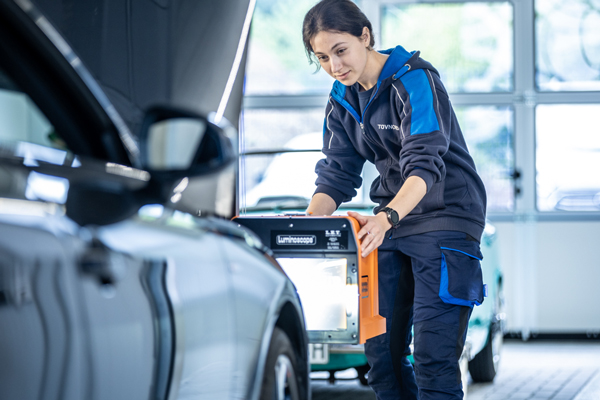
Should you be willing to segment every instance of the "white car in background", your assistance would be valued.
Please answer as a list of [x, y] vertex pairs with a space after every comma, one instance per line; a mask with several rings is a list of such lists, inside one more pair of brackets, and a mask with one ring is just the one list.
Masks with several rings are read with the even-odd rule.
[[[285, 144], [282, 150], [287, 152], [276, 155], [263, 173], [258, 184], [249, 190], [242, 201], [245, 207], [252, 209], [269, 209], [302, 208], [303, 203], [308, 205], [308, 201], [314, 192], [317, 176], [315, 170], [316, 163], [326, 156], [321, 152], [322, 144], [322, 132], [313, 132], [296, 136]], [[361, 188], [357, 190], [357, 195], [348, 205], [375, 205], [368, 198], [368, 193]], [[366, 171], [367, 175], [373, 171]]]

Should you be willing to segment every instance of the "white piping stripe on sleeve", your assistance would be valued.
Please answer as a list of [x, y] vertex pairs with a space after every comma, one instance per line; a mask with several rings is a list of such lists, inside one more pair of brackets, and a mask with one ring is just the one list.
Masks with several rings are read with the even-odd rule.
[[[394, 84], [392, 82], [391, 86], [395, 89], [398, 96], [403, 105], [403, 112], [406, 116], [406, 107], [405, 103], [401, 97], [398, 90]], [[403, 125], [401, 121], [400, 126], [402, 137], [404, 140], [405, 138], [405, 134], [403, 130]]]
[[326, 122], [327, 128], [331, 133], [330, 141], [329, 142], [328, 149], [331, 149], [331, 144], [334, 134], [334, 132], [330, 129], [329, 124], [329, 117], [333, 110], [334, 106], [333, 102], [331, 100], [331, 96], [329, 99], [329, 103], [330, 103], [332, 107], [328, 114], [327, 113]]
[[[435, 96], [436, 100], [436, 113], [437, 113], [436, 117], [438, 118], [440, 117], [439, 106], [439, 99], [436, 90], [435, 82], [434, 81], [429, 70], [426, 70], [429, 75], [431, 81], [433, 86], [433, 95]], [[441, 125], [440, 127], [440, 131], [442, 129]]]

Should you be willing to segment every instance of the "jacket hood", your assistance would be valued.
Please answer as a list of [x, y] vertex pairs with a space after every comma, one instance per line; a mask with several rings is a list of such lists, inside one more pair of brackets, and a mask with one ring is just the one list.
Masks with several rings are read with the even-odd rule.
[[[422, 59], [419, 51], [413, 51], [409, 52], [399, 45], [394, 48], [379, 51], [380, 53], [389, 55], [382, 69], [377, 82], [377, 91], [383, 85], [384, 87], [390, 84], [390, 82], [399, 78], [406, 73], [412, 70], [421, 69], [427, 69], [439, 76], [438, 71], [428, 62]], [[347, 86], [336, 80], [333, 85], [331, 95], [338, 100], [344, 99], [347, 89], [359, 85], [356, 83], [352, 86]]]

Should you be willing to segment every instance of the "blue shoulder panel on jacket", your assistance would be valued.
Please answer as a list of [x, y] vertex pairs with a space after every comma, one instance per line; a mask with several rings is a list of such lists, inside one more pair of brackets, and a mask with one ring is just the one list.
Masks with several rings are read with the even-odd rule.
[[409, 95], [410, 103], [412, 108], [411, 125], [410, 135], [433, 132], [440, 129], [433, 103], [433, 95], [431, 86], [424, 70], [415, 70], [404, 75], [400, 78]]

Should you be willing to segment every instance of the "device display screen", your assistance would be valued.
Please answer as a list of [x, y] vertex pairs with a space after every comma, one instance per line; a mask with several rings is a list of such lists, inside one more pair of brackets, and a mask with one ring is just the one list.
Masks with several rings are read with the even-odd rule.
[[358, 314], [358, 286], [354, 284], [348, 284], [347, 273], [347, 266], [348, 262], [346, 258], [302, 258], [278, 257], [277, 260], [296, 287], [304, 310], [307, 330], [315, 330], [334, 331], [347, 329], [347, 318]]

